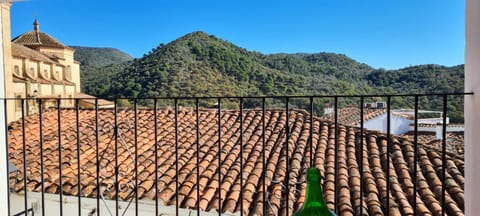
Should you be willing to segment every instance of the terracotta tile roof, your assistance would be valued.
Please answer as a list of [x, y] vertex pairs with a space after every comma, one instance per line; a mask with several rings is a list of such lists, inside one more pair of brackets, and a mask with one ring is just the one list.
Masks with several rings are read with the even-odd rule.
[[[75, 96], [75, 98], [78, 98], [82, 101], [86, 103], [93, 104], [91, 105], [95, 106], [95, 98], [97, 97], [83, 93], [76, 93]], [[98, 106], [113, 106], [114, 104], [114, 102], [99, 98], [97, 101], [98, 102]]]
[[[262, 148], [262, 111], [249, 110], [244, 112], [244, 136], [243, 155], [240, 154], [240, 134], [239, 111], [222, 111], [221, 122], [221, 183], [218, 182], [218, 114], [211, 110], [200, 111], [199, 170], [196, 170], [196, 115], [190, 110], [180, 110], [178, 117], [178, 149], [175, 145], [174, 112], [168, 109], [158, 110], [158, 138], [154, 133], [154, 110], [138, 110], [138, 198], [152, 200], [155, 196], [155, 182], [158, 182], [158, 196], [167, 205], [175, 205], [175, 150], [178, 150], [179, 203], [181, 208], [195, 208], [197, 204], [197, 186], [200, 190], [199, 206], [204, 212], [218, 209], [218, 190], [221, 185], [222, 209], [226, 212], [240, 212], [240, 179], [243, 179], [243, 203], [245, 215], [260, 215], [265, 204], [271, 213], [283, 215], [287, 191], [283, 184], [288, 174], [289, 182], [290, 214], [302, 204], [305, 187], [305, 173], [311, 153], [308, 146], [310, 128], [313, 127], [313, 145], [314, 165], [320, 169], [323, 176], [322, 184], [327, 205], [333, 209], [335, 184], [339, 191], [339, 215], [354, 215], [361, 207], [367, 215], [383, 215], [386, 209], [386, 200], [390, 199], [390, 215], [413, 215], [412, 196], [417, 193], [417, 215], [439, 215], [441, 211], [441, 155], [438, 151], [419, 145], [417, 181], [417, 192], [413, 191], [412, 177], [414, 156], [413, 144], [406, 139], [393, 137], [390, 155], [390, 196], [386, 197], [386, 160], [387, 140], [384, 134], [367, 132], [363, 148], [358, 147], [359, 129], [354, 127], [339, 126], [339, 149], [335, 149], [335, 129], [333, 124], [316, 118], [311, 126], [309, 120], [309, 114], [302, 111], [291, 111], [289, 117], [290, 138], [288, 142], [289, 148], [290, 170], [286, 170], [286, 112], [269, 110], [265, 115], [266, 128], [265, 132], [266, 146]], [[61, 110], [62, 171], [63, 178], [62, 187], [65, 194], [76, 195], [78, 182], [76, 176], [78, 172], [77, 161], [80, 160], [81, 192], [83, 196], [94, 197], [96, 193], [95, 124], [95, 112], [91, 110], [80, 110], [80, 158], [77, 158], [75, 110]], [[135, 195], [133, 191], [134, 167], [134, 112], [130, 110], [118, 111], [118, 151], [120, 199], [126, 200]], [[115, 197], [114, 181], [115, 177], [114, 165], [115, 159], [114, 116], [112, 110], [99, 110], [99, 150], [101, 170], [101, 191], [105, 197], [111, 199]], [[43, 142], [46, 193], [59, 193], [57, 110], [47, 110], [43, 115]], [[445, 207], [448, 215], [463, 215], [464, 203], [464, 165], [462, 160], [447, 156], [447, 162]], [[39, 122], [38, 115], [25, 118], [28, 191], [40, 191], [40, 165]], [[9, 147], [9, 159], [22, 172], [22, 139], [21, 120], [10, 124], [8, 137]], [[11, 179], [11, 187], [16, 191], [22, 191], [22, 173], [19, 179]], [[262, 203], [262, 175], [266, 175], [267, 203]], [[154, 165], [154, 139], [158, 139], [158, 168]], [[364, 194], [360, 194], [361, 174], [359, 168], [361, 160], [363, 164]], [[338, 157], [338, 182], [335, 182], [334, 170], [335, 157]], [[266, 155], [267, 166], [262, 166], [262, 152]], [[154, 170], [158, 170], [159, 180], [155, 179]], [[364, 157], [359, 159], [360, 151], [364, 152]], [[240, 156], [245, 163], [240, 164]], [[197, 185], [197, 172], [200, 180]], [[363, 195], [363, 203], [359, 202]]]
[[56, 48], [66, 48], [66, 46], [64, 45], [56, 39], [49, 35], [43, 32], [42, 32], [34, 30], [33, 31], [27, 32], [14, 38], [11, 42], [27, 46], [42, 46]]
[[43, 62], [47, 63], [56, 64], [56, 62], [52, 60], [48, 57], [42, 53], [27, 47], [20, 44], [12, 43], [11, 47], [12, 49], [12, 55], [16, 57], [26, 58]]
[[[464, 152], [464, 133], [460, 132], [452, 132], [446, 134], [446, 147], [447, 153], [453, 156], [458, 156], [463, 158]], [[442, 140], [437, 138], [435, 132], [419, 132], [417, 138], [418, 142], [423, 144], [426, 146], [432, 147], [440, 151], [441, 151], [443, 143]], [[410, 132], [405, 135], [401, 136], [408, 139], [413, 142], [414, 138], [413, 132]]]
[[[347, 106], [349, 107], [339, 108], [338, 111], [338, 122], [341, 124], [353, 126], [360, 124], [360, 113], [361, 111], [359, 107], [353, 106]], [[386, 109], [382, 109], [364, 108], [364, 121], [365, 121], [369, 120], [386, 113], [387, 111]], [[324, 116], [325, 119], [332, 121], [335, 119], [334, 112], [331, 112], [333, 113]]]

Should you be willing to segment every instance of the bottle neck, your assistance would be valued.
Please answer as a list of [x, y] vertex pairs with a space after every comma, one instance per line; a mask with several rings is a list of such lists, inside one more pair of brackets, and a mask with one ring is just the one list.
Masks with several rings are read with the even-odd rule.
[[314, 206], [319, 207], [319, 206], [324, 207], [326, 207], [326, 205], [323, 199], [323, 195], [322, 190], [320, 184], [320, 182], [314, 181], [307, 181], [306, 196], [305, 200], [304, 207]]

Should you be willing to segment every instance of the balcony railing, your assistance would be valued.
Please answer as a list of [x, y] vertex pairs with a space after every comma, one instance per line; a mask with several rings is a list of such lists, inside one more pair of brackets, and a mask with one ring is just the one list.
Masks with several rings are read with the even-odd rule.
[[[463, 215], [464, 207], [463, 192], [464, 166], [463, 157], [457, 152], [450, 151], [447, 124], [442, 125], [441, 149], [419, 141], [419, 101], [423, 98], [438, 98], [441, 102], [442, 122], [446, 122], [451, 98], [463, 97], [472, 93], [445, 94], [289, 96], [245, 97], [185, 97], [157, 98], [115, 99], [113, 108], [100, 108], [97, 99], [49, 99], [41, 98], [5, 99], [5, 117], [15, 110], [18, 118], [9, 122], [7, 133], [10, 193], [9, 197], [10, 215], [231, 215], [292, 215], [304, 202], [306, 168], [314, 166], [321, 170], [324, 196], [329, 208], [342, 215]], [[415, 114], [408, 119], [414, 126], [411, 137], [392, 135], [392, 110], [398, 97], [410, 102], [410, 107]], [[371, 131], [364, 127], [369, 109], [363, 106], [372, 98], [385, 99], [386, 131]], [[360, 121], [360, 127], [339, 122], [342, 106], [358, 106]], [[324, 117], [322, 109], [327, 102], [334, 106], [333, 117]], [[82, 100], [91, 100], [92, 107], [82, 107]]]

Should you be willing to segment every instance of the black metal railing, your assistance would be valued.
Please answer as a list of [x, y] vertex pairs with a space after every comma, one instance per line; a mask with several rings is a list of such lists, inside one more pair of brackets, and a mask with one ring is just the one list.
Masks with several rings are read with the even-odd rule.
[[[437, 107], [442, 113], [442, 132], [441, 149], [435, 149], [440, 153], [441, 169], [438, 173], [441, 183], [441, 193], [437, 195], [435, 185], [430, 189], [438, 199], [433, 201], [441, 205], [440, 214], [454, 214], [457, 208], [463, 211], [463, 203], [447, 201], [447, 161], [453, 157], [447, 154], [447, 117], [450, 98], [469, 96], [473, 93], [447, 93], [443, 94], [351, 95], [275, 96], [241, 97], [186, 97], [132, 98], [125, 107], [125, 100], [112, 99], [113, 108], [103, 108], [97, 99], [40, 99], [34, 98], [4, 99], [7, 128], [7, 160], [22, 168], [9, 175], [11, 191], [10, 198], [15, 194], [22, 198], [21, 214], [28, 215], [34, 212], [29, 197], [30, 193], [40, 193], [40, 215], [59, 215], [70, 214], [71, 209], [64, 207], [66, 197], [76, 197], [76, 215], [87, 215], [83, 206], [88, 198], [94, 199], [94, 208], [88, 215], [100, 215], [107, 210], [108, 214], [123, 215], [133, 202], [134, 215], [143, 215], [139, 199], [140, 185], [145, 179], [140, 177], [149, 164], [139, 164], [139, 150], [144, 146], [139, 133], [149, 127], [153, 128], [153, 159], [142, 159], [154, 164], [154, 193], [153, 197], [154, 215], [160, 215], [164, 206], [160, 206], [160, 185], [168, 187], [167, 182], [159, 182], [169, 167], [161, 167], [159, 152], [174, 151], [174, 178], [174, 196], [168, 200], [162, 200], [165, 204], [175, 206], [174, 215], [182, 215], [181, 208], [196, 210], [196, 215], [211, 214], [208, 209], [214, 209], [221, 216], [225, 211], [228, 195], [234, 197], [233, 191], [239, 190], [237, 204], [233, 209], [241, 215], [252, 215], [257, 204], [262, 215], [290, 215], [302, 205], [298, 200], [305, 187], [301, 170], [306, 167], [318, 166], [316, 154], [320, 154], [318, 145], [314, 141], [324, 122], [335, 131], [329, 137], [333, 143], [334, 157], [333, 167], [334, 183], [333, 199], [329, 199], [329, 207], [341, 215], [344, 210], [356, 215], [371, 214], [369, 204], [364, 200], [369, 199], [365, 173], [364, 155], [368, 148], [368, 139], [372, 138], [371, 131], [365, 128], [365, 102], [374, 98], [386, 98], [386, 131], [373, 135], [386, 140], [386, 151], [379, 147], [384, 156], [382, 167], [385, 181], [383, 200], [379, 200], [383, 214], [387, 215], [394, 210], [406, 215], [404, 211], [391, 206], [402, 204], [394, 185], [398, 183], [391, 172], [396, 172], [395, 164], [391, 164], [394, 138], [392, 131], [392, 110], [396, 105], [392, 99], [408, 99], [414, 112], [412, 121], [414, 125], [413, 138], [410, 142], [413, 147], [413, 164], [407, 164], [413, 184], [413, 191], [403, 195], [408, 198], [406, 205], [412, 206], [413, 215], [421, 214], [418, 204], [423, 195], [419, 191], [418, 179], [420, 147], [426, 145], [419, 142], [418, 122], [421, 98], [439, 98], [443, 106]], [[347, 154], [345, 149], [347, 128], [340, 120], [342, 106], [357, 106], [359, 111], [359, 122], [349, 126], [355, 133], [354, 147], [359, 151], [356, 160], [359, 176], [358, 200], [350, 198], [350, 209], [340, 205], [349, 194], [341, 194], [340, 181], [354, 181], [338, 174], [340, 169], [345, 169], [346, 163], [339, 154]], [[215, 194], [207, 201], [208, 210], [201, 207], [202, 195], [208, 187], [200, 184], [207, 168], [199, 166], [208, 157], [208, 151], [216, 151], [216, 157], [212, 158], [215, 167], [207, 183], [216, 182]], [[124, 185], [120, 181], [124, 181], [122, 162], [127, 160], [124, 145], [125, 134], [133, 129], [132, 150], [133, 172], [131, 181]], [[88, 144], [93, 148], [95, 169], [93, 179], [82, 179], [85, 168], [81, 159], [88, 156], [82, 149]], [[226, 152], [225, 134], [231, 134], [236, 137], [233, 145], [238, 145], [238, 162], [225, 161], [231, 152]], [[195, 173], [194, 182], [189, 182], [191, 190], [186, 194], [180, 191], [185, 185], [179, 185], [192, 173], [180, 173], [189, 159], [195, 166], [188, 171]], [[261, 164], [261, 176], [256, 176], [258, 184], [251, 186], [256, 190], [246, 199], [249, 174], [257, 167], [256, 163]], [[274, 175], [280, 179], [268, 179], [267, 172], [272, 172], [268, 168], [267, 159], [278, 156]], [[192, 149], [186, 147], [187, 138], [180, 135], [180, 129], [193, 128]], [[63, 128], [74, 129], [76, 148], [65, 147], [63, 142], [71, 138]], [[239, 162], [238, 176], [226, 176], [224, 164], [232, 165]], [[105, 172], [112, 176], [114, 192], [101, 187]], [[105, 137], [99, 135], [106, 134], [113, 129], [113, 151], [103, 146]], [[46, 194], [58, 195], [58, 209], [50, 210]], [[325, 103], [334, 103], [333, 118], [327, 118], [321, 109]], [[285, 117], [285, 122], [272, 122], [267, 112], [275, 110]], [[293, 111], [305, 113], [302, 126], [295, 126], [297, 118], [290, 118]], [[173, 137], [173, 149], [162, 149], [163, 136]], [[141, 110], [152, 110], [152, 116], [140, 126]], [[76, 185], [66, 185], [64, 172], [74, 173]], [[83, 181], [94, 181], [96, 186], [92, 193], [86, 194]], [[214, 113], [213, 121], [217, 124], [209, 126], [202, 114], [206, 111]], [[122, 118], [133, 118], [133, 128], [122, 129]], [[244, 119], [252, 111], [260, 120], [247, 132], [253, 120]], [[28, 166], [39, 166], [39, 180], [32, 181], [33, 170]], [[187, 206], [187, 201], [179, 199], [190, 194], [196, 199], [194, 205]], [[181, 122], [185, 120], [184, 108], [190, 110], [195, 121]], [[108, 125], [106, 119], [103, 111], [113, 112], [113, 125]], [[108, 208], [106, 193], [113, 194], [114, 210]], [[282, 128], [280, 132], [274, 131], [281, 139], [269, 140], [275, 126]], [[301, 142], [305, 142], [304, 155], [295, 156]], [[190, 158], [181, 156], [180, 149], [194, 151]], [[174, 122], [165, 130], [167, 123], [160, 124], [160, 118], [168, 118]], [[46, 164], [46, 159], [57, 156], [58, 165]], [[238, 113], [233, 123], [224, 118], [232, 112]], [[201, 138], [207, 133], [203, 128], [214, 128], [207, 141]], [[309, 127], [304, 134], [293, 134], [293, 129]], [[173, 110], [173, 118], [158, 112], [164, 109]], [[58, 184], [57, 190], [47, 190], [46, 181], [50, 184]], [[228, 191], [221, 187], [226, 180], [232, 181]], [[44, 145], [55, 143], [56, 138], [56, 154], [48, 155], [54, 147]], [[73, 111], [74, 117], [73, 124], [70, 116], [63, 114], [64, 110]], [[114, 161], [105, 162], [105, 154], [113, 154]], [[424, 204], [430, 212], [439, 211], [433, 205]], [[248, 159], [253, 153], [257, 159], [247, 166]], [[126, 110], [133, 112], [133, 117], [123, 114], [119, 116], [120, 112]], [[58, 176], [52, 176], [48, 169], [58, 169]], [[82, 129], [92, 131], [91, 138], [83, 134]], [[56, 126], [56, 134], [46, 137], [45, 131], [54, 131]], [[40, 148], [38, 154], [29, 148], [36, 145]], [[271, 145], [281, 146], [276, 155]], [[123, 195], [127, 186], [132, 188], [129, 195]], [[235, 129], [224, 126], [238, 123], [239, 127]], [[91, 115], [88, 119], [82, 115], [86, 109]], [[47, 112], [56, 112], [56, 119], [51, 115], [46, 118]], [[293, 166], [300, 156], [301, 167]], [[9, 206], [18, 205], [18, 201], [13, 202], [9, 199]], [[206, 152], [200, 148], [210, 142]], [[455, 208], [447, 208], [447, 204], [458, 204]], [[112, 169], [101, 165], [114, 163]], [[260, 149], [261, 153], [254, 153], [255, 145]], [[229, 151], [236, 151], [236, 146], [229, 146]], [[29, 137], [31, 133], [38, 135], [38, 139]], [[54, 105], [47, 107], [47, 102], [55, 101]], [[239, 188], [234, 188], [235, 181], [239, 181]], [[67, 152], [75, 151], [73, 159]], [[271, 204], [272, 200], [280, 200], [278, 204]], [[51, 182], [45, 177], [59, 179]], [[328, 163], [325, 155], [322, 166]], [[82, 101], [88, 101], [90, 105], [82, 105]], [[9, 209], [9, 214], [19, 214]], [[63, 190], [70, 186], [69, 193]], [[276, 191], [276, 184], [282, 191]], [[123, 201], [128, 202], [126, 210]], [[11, 134], [18, 130], [21, 134]], [[262, 133], [254, 134], [255, 129]], [[282, 198], [275, 197], [278, 192]], [[251, 204], [257, 199], [261, 202]], [[158, 132], [162, 126], [162, 135]], [[174, 134], [165, 134], [167, 130]], [[38, 158], [38, 163], [31, 158]], [[20, 183], [22, 188], [15, 188]], [[327, 181], [324, 175], [323, 183]]]

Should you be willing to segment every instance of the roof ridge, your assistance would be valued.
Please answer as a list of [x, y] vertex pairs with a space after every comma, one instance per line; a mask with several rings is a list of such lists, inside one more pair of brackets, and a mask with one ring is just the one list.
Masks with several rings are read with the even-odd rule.
[[35, 31], [36, 36], [37, 38], [37, 40], [41, 45], [42, 41], [41, 43], [40, 33], [39, 35], [40, 32], [39, 31]]

